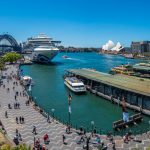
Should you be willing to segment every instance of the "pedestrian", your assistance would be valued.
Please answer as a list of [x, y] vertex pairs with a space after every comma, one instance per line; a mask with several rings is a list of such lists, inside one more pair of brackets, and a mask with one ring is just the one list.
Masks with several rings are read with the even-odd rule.
[[18, 96], [18, 91], [16, 91], [16, 96]]
[[16, 104], [14, 102], [14, 109], [16, 109]]
[[18, 103], [18, 107], [20, 110], [20, 103]]
[[24, 117], [22, 115], [22, 123], [24, 123]]
[[80, 142], [84, 142], [85, 141], [83, 136], [81, 136], [80, 141]]
[[15, 105], [16, 110], [18, 106], [16, 102]]
[[5, 88], [5, 85], [3, 85], [3, 88]]
[[20, 91], [20, 96], [22, 96], [21, 93]]
[[8, 103], [8, 108], [11, 109], [12, 109], [11, 105], [9, 104]]
[[18, 117], [16, 117], [16, 122], [18, 125]]
[[19, 117], [20, 123], [22, 123], [22, 117], [21, 116]]
[[7, 92], [9, 92], [9, 88], [7, 88]]
[[20, 132], [18, 135], [18, 138], [21, 142], [22, 140], [22, 138]]
[[16, 137], [18, 137], [18, 133], [19, 133], [17, 128], [16, 131]]
[[50, 123], [50, 118], [48, 114], [47, 118], [47, 122]]
[[13, 85], [13, 90], [15, 90], [15, 87]]
[[65, 140], [66, 138], [64, 134], [62, 135], [63, 143], [64, 144], [65, 144]]
[[5, 117], [8, 118], [8, 115], [6, 110], [5, 113]]
[[17, 97], [15, 94], [15, 99], [16, 101]]
[[31, 133], [34, 133], [36, 135], [37, 134], [36, 129], [35, 125], [34, 127], [33, 125], [33, 132]]

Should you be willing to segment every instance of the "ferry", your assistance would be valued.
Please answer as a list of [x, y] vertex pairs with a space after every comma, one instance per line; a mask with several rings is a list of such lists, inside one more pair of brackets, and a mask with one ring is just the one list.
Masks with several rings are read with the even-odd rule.
[[64, 83], [70, 90], [76, 93], [82, 93], [86, 92], [86, 88], [83, 82], [78, 79], [75, 77], [66, 77]]

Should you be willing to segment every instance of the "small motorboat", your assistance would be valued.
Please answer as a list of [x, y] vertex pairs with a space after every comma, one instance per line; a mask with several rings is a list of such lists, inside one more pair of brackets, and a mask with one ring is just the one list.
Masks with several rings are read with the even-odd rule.
[[67, 59], [65, 58], [70, 58], [66, 55], [63, 55], [62, 58]]
[[33, 85], [33, 82], [31, 77], [29, 76], [23, 76], [21, 80], [24, 86], [28, 86]]

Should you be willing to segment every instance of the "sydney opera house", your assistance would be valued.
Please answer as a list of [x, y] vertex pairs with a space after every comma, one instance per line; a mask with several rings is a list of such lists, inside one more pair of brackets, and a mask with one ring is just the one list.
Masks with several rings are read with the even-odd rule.
[[121, 42], [119, 42], [115, 45], [113, 41], [109, 40], [106, 44], [102, 46], [102, 52], [110, 53], [114, 53], [114, 54], [119, 52], [121, 50], [125, 48], [119, 43]]

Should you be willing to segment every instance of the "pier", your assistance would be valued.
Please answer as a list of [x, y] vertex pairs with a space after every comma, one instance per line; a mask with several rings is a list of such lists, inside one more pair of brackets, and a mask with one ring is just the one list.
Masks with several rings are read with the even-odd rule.
[[126, 101], [128, 109], [129, 108], [143, 113], [144, 114], [150, 115], [150, 80], [136, 77], [119, 74], [113, 75], [105, 73], [100, 72], [93, 69], [89, 69], [84, 68], [80, 69], [71, 69], [66, 71], [67, 75], [74, 76], [75, 76], [83, 81], [87, 88], [90, 92], [96, 95], [104, 98], [111, 101], [113, 103], [115, 103], [122, 106], [122, 102], [121, 101], [123, 97]]
[[129, 117], [129, 121], [127, 122], [123, 121], [123, 119], [113, 122], [113, 129], [118, 130], [125, 128], [128, 128], [129, 125], [131, 125], [135, 124], [136, 126], [137, 123], [142, 121], [142, 118], [141, 113], [140, 113], [133, 115]]

